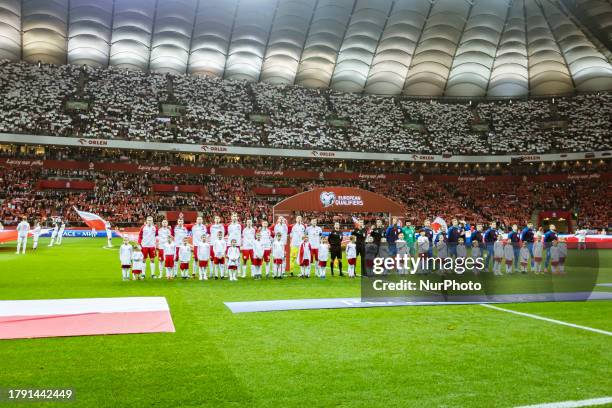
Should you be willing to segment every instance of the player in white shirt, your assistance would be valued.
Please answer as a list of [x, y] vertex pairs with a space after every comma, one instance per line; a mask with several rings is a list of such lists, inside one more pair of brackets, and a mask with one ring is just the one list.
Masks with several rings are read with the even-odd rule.
[[568, 252], [567, 244], [566, 243], [565, 238], [560, 237], [558, 240], [559, 256], [559, 272], [562, 274], [566, 273], [565, 272], [564, 268], [565, 260], [567, 256]]
[[261, 279], [261, 267], [264, 255], [264, 248], [263, 244], [261, 240], [261, 233], [256, 231], [255, 239], [253, 243], [253, 247], [252, 252], [253, 253], [252, 258], [251, 265], [253, 269], [252, 274], [253, 279]]
[[519, 251], [519, 258], [520, 270], [523, 274], [527, 273], [527, 266], [529, 262], [530, 258], [529, 248], [527, 246], [527, 242], [523, 241], [522, 243], [521, 241], [521, 247]]
[[223, 237], [223, 231], [217, 231], [217, 237], [212, 244], [213, 252], [213, 271], [215, 279], [225, 279], [225, 259], [227, 247], [226, 241]]
[[19, 254], [21, 248], [23, 254], [25, 254], [26, 250], [28, 234], [30, 230], [30, 225], [28, 221], [26, 216], [22, 216], [22, 221], [18, 224], [16, 228], [18, 236], [16, 254]]
[[273, 238], [272, 233], [270, 229], [266, 220], [262, 220], [260, 230], [259, 229], [260, 236], [260, 240], [262, 244], [264, 252], [262, 266], [265, 272], [266, 279], [268, 278], [270, 271], [272, 267], [270, 260], [272, 250]]
[[97, 231], [94, 226], [93, 228], [92, 226], [91, 231], [91, 238], [96, 238], [97, 236]]
[[[183, 218], [179, 218], [173, 230], [174, 239], [177, 244], [175, 255], [175, 261], [179, 261], [179, 249], [183, 242], [186, 237], [188, 237], [189, 232], [187, 228], [185, 227]], [[178, 275], [179, 263], [177, 262], [174, 267], [174, 274], [175, 278]]]
[[165, 247], [168, 242], [168, 238], [172, 236], [172, 231], [168, 224], [167, 219], [163, 219], [161, 225], [157, 231], [157, 243], [158, 265], [158, 270], [159, 278], [163, 278], [163, 273], [165, 266]]
[[59, 226], [57, 222], [54, 222], [54, 227], [51, 234], [51, 238], [50, 242], [48, 246], [51, 247], [53, 246], [57, 238], [58, 234]]
[[226, 231], [225, 225], [221, 223], [221, 219], [219, 216], [215, 216], [214, 219], [214, 223], [210, 225], [209, 230], [210, 235], [211, 239], [211, 244], [213, 244], [217, 240], [219, 236], [219, 232], [221, 232], [221, 235], [222, 239], [225, 235]]
[[237, 244], [237, 240], [232, 238], [231, 244], [227, 249], [226, 255], [227, 261], [227, 266], [229, 274], [229, 281], [237, 281], [237, 271], [240, 266], [240, 258], [241, 256], [240, 249]]
[[181, 275], [181, 279], [190, 279], [189, 272], [189, 266], [191, 259], [193, 248], [189, 243], [189, 239], [186, 235], [181, 242], [181, 244], [178, 248], [178, 260], [180, 265]]
[[504, 245], [504, 258], [506, 266], [506, 272], [507, 274], [511, 274], [513, 273], [514, 251], [513, 245], [511, 241], [507, 239]]
[[317, 268], [316, 272], [318, 277], [325, 280], [326, 274], [326, 270], [330, 252], [329, 245], [327, 241], [327, 237], [323, 236], [322, 235], [318, 251], [318, 259]]
[[37, 249], [38, 245], [38, 243], [42, 228], [41, 227], [39, 222], [35, 222], [35, 226], [33, 230], [33, 244], [32, 249], [35, 250]]
[[550, 261], [552, 274], [555, 275], [560, 274], [559, 267], [560, 253], [558, 244], [558, 240], [554, 240], [551, 247], [550, 248]]
[[502, 275], [501, 269], [502, 261], [504, 257], [504, 248], [503, 237], [500, 233], [497, 240], [494, 244], [493, 249], [493, 256], [494, 260], [493, 271], [495, 275], [500, 276]]
[[541, 273], [542, 269], [542, 265], [543, 253], [544, 249], [542, 239], [542, 233], [538, 232], [534, 241], [533, 248], [534, 271], [536, 275], [537, 274]]
[[155, 278], [155, 269], [156, 247], [157, 227], [154, 225], [152, 216], [147, 216], [145, 223], [141, 228], [139, 232], [138, 244], [141, 246], [145, 264], [142, 275], [146, 279], [146, 266], [147, 258], [149, 261], [150, 269], [152, 278]]
[[61, 245], [64, 234], [65, 228], [66, 226], [64, 222], [62, 222], [59, 228], [59, 232], [58, 230], [56, 245]]
[[227, 225], [227, 229], [228, 241], [236, 240], [236, 246], [239, 247], [241, 246], [242, 230], [242, 226], [239, 221], [238, 216], [235, 212], [231, 216], [231, 222]]
[[347, 244], [346, 249], [346, 254], [348, 266], [348, 274], [349, 278], [355, 278], [355, 269], [357, 254], [356, 243], [356, 236], [351, 235], [350, 240]]
[[106, 222], [105, 225], [105, 229], [107, 240], [107, 248], [111, 248], [113, 247], [112, 242], [112, 233], [111, 224], [108, 222]]
[[[312, 257], [311, 251], [311, 247], [308, 236], [304, 235], [301, 243], [299, 248], [297, 261], [300, 266], [300, 278], [310, 278], [310, 265]], [[315, 271], [318, 271], [318, 264], [317, 266]]]
[[164, 259], [165, 275], [168, 280], [174, 279], [175, 252], [175, 248], [176, 246], [174, 241], [172, 235], [167, 236], [167, 242], [163, 245], [164, 255]]
[[135, 280], [144, 279], [142, 273], [145, 267], [144, 258], [141, 247], [137, 245], [133, 253], [132, 258], [132, 274]]
[[246, 277], [247, 262], [250, 260], [251, 262], [251, 277], [253, 277], [253, 248], [255, 240], [255, 229], [252, 224], [252, 220], [246, 220], [246, 226], [242, 230], [242, 244], [240, 248], [242, 256], [242, 278]]
[[303, 224], [302, 217], [298, 215], [295, 220], [294, 224], [290, 226], [290, 266], [293, 270], [293, 266], [296, 262], [299, 247], [302, 242], [302, 238], [305, 234], [306, 226]]
[[[207, 274], [212, 277], [212, 266], [210, 262], [211, 252], [211, 246], [207, 235], [201, 235], [201, 240], [194, 245], [197, 250], [198, 255], [197, 262], [198, 266], [199, 280], [208, 280]], [[193, 262], [196, 263], [195, 257]]]
[[306, 227], [305, 232], [308, 237], [311, 244], [311, 251], [313, 260], [315, 264], [318, 264], [318, 251], [320, 240], [321, 235], [322, 237], [322, 230], [317, 224], [317, 218], [312, 218], [310, 225]]
[[283, 275], [283, 265], [285, 258], [285, 245], [282, 241], [282, 235], [279, 233], [277, 233], [274, 240], [272, 244], [272, 254], [274, 267], [273, 274], [273, 279], [282, 279]]
[[586, 248], [586, 237], [588, 233], [587, 229], [583, 228], [583, 229], [578, 230], [575, 235], [576, 235], [578, 239], [577, 250], [585, 250]]
[[122, 272], [122, 278], [124, 282], [130, 279], [130, 271], [132, 264], [133, 247], [129, 244], [129, 239], [126, 235], [123, 239], [123, 243], [119, 249], [119, 256]]
[[194, 254], [193, 271], [194, 276], [199, 270], [199, 263], [198, 265], [199, 257], [199, 243], [202, 242], [202, 237], [207, 234], [207, 229], [203, 222], [203, 218], [200, 216], [198, 216], [195, 224], [191, 226], [191, 231]]

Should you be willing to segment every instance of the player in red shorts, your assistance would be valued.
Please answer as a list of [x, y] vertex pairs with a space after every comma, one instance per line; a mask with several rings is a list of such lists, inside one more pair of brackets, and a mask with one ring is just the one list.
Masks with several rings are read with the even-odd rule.
[[147, 216], [145, 224], [141, 228], [139, 232], [138, 244], [142, 247], [142, 252], [144, 260], [145, 266], [141, 277], [146, 278], [146, 262], [148, 258], [151, 271], [151, 277], [156, 279], [155, 270], [156, 247], [157, 227], [154, 225], [152, 216]]
[[161, 223], [161, 227], [158, 228], [157, 235], [157, 240], [158, 268], [158, 272], [160, 279], [163, 275], [164, 265], [164, 247], [168, 241], [168, 237], [172, 235], [172, 230], [168, 227], [168, 222], [165, 218]]
[[262, 266], [265, 271], [266, 278], [268, 278], [270, 271], [272, 267], [270, 260], [272, 249], [272, 233], [270, 229], [266, 220], [263, 220], [259, 231], [260, 233], [260, 240], [262, 244], [263, 248], [263, 261]]
[[246, 226], [242, 230], [242, 241], [240, 249], [241, 249], [242, 261], [242, 277], [245, 278], [246, 276], [247, 262], [249, 259], [251, 262], [251, 275], [253, 278], [253, 249], [255, 238], [255, 229], [252, 224], [252, 220], [246, 220]]

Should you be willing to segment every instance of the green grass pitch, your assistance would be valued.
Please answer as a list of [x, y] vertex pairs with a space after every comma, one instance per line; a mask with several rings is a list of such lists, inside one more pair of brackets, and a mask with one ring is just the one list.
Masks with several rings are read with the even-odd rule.
[[[13, 244], [0, 245], [0, 299], [32, 299], [139, 296], [165, 296], [169, 303], [177, 333], [78, 337], [0, 341], [0, 388], [75, 388], [76, 400], [59, 406], [126, 407], [200, 407], [503, 407], [611, 396], [612, 337], [498, 311], [477, 305], [326, 310], [232, 314], [222, 302], [227, 301], [330, 297], [359, 297], [359, 281], [345, 278], [265, 280], [215, 281], [158, 281], [122, 282], [116, 249], [104, 249], [105, 239], [65, 238], [61, 247], [47, 248], [47, 240], [41, 239], [39, 251], [16, 256]], [[503, 307], [612, 332], [612, 301], [516, 304]], [[612, 251], [600, 251], [601, 282], [612, 282]]]

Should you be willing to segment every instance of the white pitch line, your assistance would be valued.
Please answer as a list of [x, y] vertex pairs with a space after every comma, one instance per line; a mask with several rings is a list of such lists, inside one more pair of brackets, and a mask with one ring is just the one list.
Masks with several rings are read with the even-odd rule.
[[518, 408], [568, 408], [585, 407], [602, 405], [612, 403], [612, 397], [603, 397], [601, 398], [597, 398], [584, 400], [570, 401], [566, 401], [551, 403], [538, 404], [525, 406], [515, 407]]
[[593, 332], [610, 336], [612, 336], [612, 332], [607, 331], [586, 326], [579, 325], [558, 320], [548, 318], [533, 314], [525, 313], [503, 308], [489, 304], [480, 304], [481, 306], [501, 311], [518, 315], [532, 318], [557, 324], [580, 329]]

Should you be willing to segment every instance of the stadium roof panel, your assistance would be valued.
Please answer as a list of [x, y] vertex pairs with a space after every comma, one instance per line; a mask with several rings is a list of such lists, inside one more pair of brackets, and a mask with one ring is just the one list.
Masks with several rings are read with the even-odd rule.
[[281, 84], [296, 84], [308, 87], [330, 87], [339, 91], [391, 95], [397, 94], [433, 96], [516, 96], [558, 94], [579, 91], [612, 90], [612, 53], [609, 48], [612, 35], [612, 3], [599, 0], [362, 0], [99, 0], [0, 0], [0, 59], [59, 64], [86, 64], [94, 66], [113, 66], [178, 74], [185, 73]]

